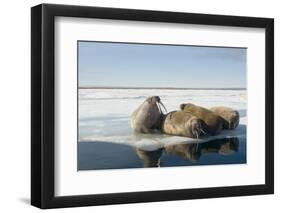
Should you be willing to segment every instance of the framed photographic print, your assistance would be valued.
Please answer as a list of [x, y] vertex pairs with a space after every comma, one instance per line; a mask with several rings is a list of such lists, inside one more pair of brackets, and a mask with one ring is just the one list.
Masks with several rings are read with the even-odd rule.
[[43, 4], [31, 8], [31, 59], [32, 119], [31, 162], [31, 204], [41, 208], [51, 208], [175, 200], [268, 194], [273, 194], [274, 187], [274, 20], [269, 18], [246, 17], [140, 10]]

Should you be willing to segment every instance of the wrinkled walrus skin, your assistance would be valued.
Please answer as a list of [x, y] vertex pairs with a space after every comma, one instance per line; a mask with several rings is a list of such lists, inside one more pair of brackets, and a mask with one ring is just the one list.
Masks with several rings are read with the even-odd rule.
[[131, 126], [135, 133], [154, 133], [158, 131], [160, 129], [161, 121], [163, 114], [158, 104], [159, 103], [161, 102], [159, 96], [153, 96], [148, 98], [132, 113], [131, 118]]
[[217, 107], [212, 107], [210, 110], [221, 117], [222, 117], [223, 121], [224, 121], [223, 128], [224, 129], [235, 129], [239, 124], [240, 116], [238, 111], [234, 110], [233, 109], [228, 107], [219, 106]]
[[180, 109], [185, 112], [187, 112], [193, 115], [202, 120], [203, 120], [206, 125], [205, 129], [206, 129], [207, 134], [213, 135], [217, 135], [218, 134], [222, 131], [223, 125], [223, 121], [221, 117], [217, 115], [213, 112], [205, 108], [194, 104], [189, 103], [187, 104], [182, 104], [180, 105]]
[[162, 132], [166, 134], [179, 136], [183, 136], [193, 138], [198, 138], [204, 133], [203, 126], [203, 121], [199, 119], [191, 114], [183, 111], [175, 111], [168, 113], [165, 117], [162, 124]]

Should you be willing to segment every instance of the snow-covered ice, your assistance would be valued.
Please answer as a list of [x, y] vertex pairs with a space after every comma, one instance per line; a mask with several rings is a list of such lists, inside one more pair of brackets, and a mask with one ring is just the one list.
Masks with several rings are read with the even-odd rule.
[[[247, 94], [246, 90], [201, 90], [151, 89], [79, 89], [79, 142], [89, 142], [93, 141], [119, 143], [138, 147], [147, 150], [154, 150], [169, 144], [185, 143], [204, 142], [218, 138], [233, 137], [246, 137], [247, 113]], [[239, 111], [240, 115], [240, 125], [234, 130], [224, 130], [220, 135], [201, 139], [194, 139], [183, 137], [172, 136], [161, 134], [134, 134], [130, 126], [130, 115], [146, 98], [157, 94], [161, 99], [168, 111], [178, 110], [181, 103], [194, 103], [209, 108], [215, 106], [227, 106]]]

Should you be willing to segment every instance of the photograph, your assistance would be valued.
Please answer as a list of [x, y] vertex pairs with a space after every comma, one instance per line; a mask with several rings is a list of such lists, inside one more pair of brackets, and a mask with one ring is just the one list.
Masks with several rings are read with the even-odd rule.
[[169, 10], [119, 7], [52, 4], [44, 3], [31, 7], [31, 86], [31, 146], [30, 175], [31, 179], [30, 204], [42, 209], [186, 200], [274, 194], [274, 18], [264, 17], [254, 13], [240, 14], [232, 12], [209, 11], [209, 5], [203, 13], [190, 10], [174, 10], [171, 6]]
[[77, 171], [110, 169], [153, 168], [192, 166], [246, 164], [247, 130], [247, 47], [208, 46], [144, 43], [135, 43], [92, 41], [78, 40], [77, 45], [78, 106]]

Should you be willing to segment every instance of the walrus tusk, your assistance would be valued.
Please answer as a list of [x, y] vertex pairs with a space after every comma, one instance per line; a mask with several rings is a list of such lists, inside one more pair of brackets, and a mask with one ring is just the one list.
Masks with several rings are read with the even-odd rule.
[[159, 103], [164, 109], [167, 114], [167, 110], [164, 105], [160, 100]]
[[156, 102], [156, 104], [161, 114], [163, 114], [163, 113], [160, 106], [158, 102]]
[[199, 132], [195, 131], [197, 139], [199, 139], [198, 133]]
[[199, 129], [204, 135], [208, 134], [202, 129]]

